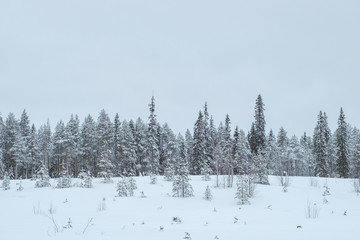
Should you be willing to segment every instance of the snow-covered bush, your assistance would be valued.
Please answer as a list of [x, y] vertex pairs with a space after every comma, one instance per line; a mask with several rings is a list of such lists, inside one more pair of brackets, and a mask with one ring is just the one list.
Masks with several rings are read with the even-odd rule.
[[15, 185], [19, 185], [19, 188], [18, 186], [17, 191], [22, 191], [24, 189], [22, 185], [22, 181], [21, 181]]
[[117, 189], [116, 190], [118, 194], [117, 196], [122, 197], [133, 196], [134, 194], [134, 190], [137, 189], [136, 180], [132, 177], [126, 177], [122, 176], [117, 185]]
[[80, 187], [85, 188], [91, 188], [93, 187], [91, 174], [90, 173], [89, 171], [87, 172], [83, 170], [79, 173], [78, 177], [81, 179]]
[[36, 179], [35, 186], [36, 188], [49, 187], [51, 186], [50, 182], [50, 178], [48, 174], [48, 170], [43, 164], [38, 171], [36, 173]]
[[136, 180], [132, 177], [128, 177], [128, 188], [129, 196], [133, 196], [134, 194], [134, 190], [137, 189]]
[[10, 180], [7, 172], [5, 172], [3, 178], [2, 186], [3, 190], [9, 190], [10, 188]]
[[62, 176], [58, 178], [58, 179], [57, 183], [56, 188], [70, 188], [71, 186], [71, 178], [68, 174], [65, 168], [62, 172]]
[[128, 189], [127, 191], [128, 186], [128, 182], [126, 178], [127, 177], [122, 176], [120, 180], [118, 181], [117, 185], [116, 190], [118, 194], [117, 196], [122, 197], [127, 197], [128, 195]]
[[149, 176], [150, 178], [150, 184], [156, 184], [157, 182], [157, 176], [152, 173], [151, 172]]
[[209, 186], [207, 186], [204, 194], [204, 199], [209, 200], [211, 201], [213, 197], [211, 193], [211, 190]]

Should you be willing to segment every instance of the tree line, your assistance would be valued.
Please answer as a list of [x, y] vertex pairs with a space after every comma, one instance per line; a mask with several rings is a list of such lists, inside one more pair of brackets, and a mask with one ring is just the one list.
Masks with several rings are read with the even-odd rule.
[[299, 176], [342, 177], [360, 177], [360, 131], [345, 121], [345, 114], [341, 108], [338, 120], [338, 127], [333, 134], [328, 126], [326, 113], [320, 110], [312, 137], [304, 133], [299, 139], [296, 135], [289, 137], [285, 129], [281, 127], [276, 135], [272, 130], [266, 133], [265, 109], [261, 95], [258, 95], [255, 104], [254, 122], [247, 134], [237, 126], [232, 131], [230, 116], [226, 115], [224, 121], [216, 126], [206, 103], [199, 112], [192, 131], [188, 129], [184, 135], [174, 133], [167, 123], [160, 124], [155, 113], [155, 98], [151, 98], [148, 121], [146, 122], [140, 118], [128, 121], [121, 121], [118, 114], [111, 120], [105, 110], [101, 110], [96, 120], [89, 114], [81, 124], [77, 115], [72, 115], [67, 123], [59, 121], [52, 132], [49, 121], [37, 129], [34, 124], [30, 125], [30, 121], [25, 109], [19, 120], [11, 112], [4, 121], [0, 114], [0, 177], [6, 173], [15, 179], [22, 178], [34, 178], [39, 169], [46, 169], [51, 177], [56, 178], [65, 175], [76, 177], [83, 171], [89, 172], [92, 176], [121, 176], [170, 175], [180, 167], [181, 163], [186, 165], [190, 174], [207, 176], [213, 174], [224, 177], [223, 185], [233, 186], [233, 175], [254, 175], [257, 182], [267, 184], [267, 174]]

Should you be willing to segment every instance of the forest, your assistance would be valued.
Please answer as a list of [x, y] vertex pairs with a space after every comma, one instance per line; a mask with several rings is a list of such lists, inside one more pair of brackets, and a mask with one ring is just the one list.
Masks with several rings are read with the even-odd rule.
[[12, 112], [4, 119], [0, 116], [0, 177], [6, 175], [13, 179], [26, 179], [35, 178], [38, 172], [45, 169], [53, 179], [64, 176], [75, 177], [84, 171], [95, 177], [108, 176], [123, 176], [170, 175], [177, 171], [181, 162], [185, 163], [190, 175], [215, 175], [229, 176], [227, 184], [232, 185], [233, 175], [257, 175], [259, 183], [263, 183], [261, 176], [274, 175], [336, 177], [346, 178], [351, 177], [359, 178], [360, 173], [360, 131], [346, 122], [344, 111], [340, 109], [337, 129], [333, 132], [329, 129], [326, 112], [320, 111], [314, 124], [314, 130], [312, 134], [305, 133], [301, 136], [287, 136], [287, 131], [281, 127], [276, 134], [271, 130], [266, 134], [265, 129], [266, 124], [263, 98], [258, 94], [254, 109], [254, 121], [247, 133], [237, 126], [232, 127], [229, 115], [216, 126], [206, 104], [200, 110], [192, 130], [187, 130], [184, 135], [174, 133], [167, 123], [162, 124], [158, 122], [155, 110], [155, 100], [153, 96], [149, 105], [149, 116], [147, 120], [139, 119], [122, 122], [118, 114], [111, 120], [105, 110], [101, 110], [96, 120], [89, 114], [81, 124], [77, 115], [72, 115], [67, 123], [59, 121], [52, 132], [49, 121], [37, 129], [35, 125], [31, 123], [25, 109], [19, 120]]

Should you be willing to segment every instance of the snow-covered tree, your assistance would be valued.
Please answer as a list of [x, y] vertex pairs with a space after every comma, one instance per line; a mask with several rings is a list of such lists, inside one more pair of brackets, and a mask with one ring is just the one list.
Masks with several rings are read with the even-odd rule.
[[211, 201], [213, 198], [210, 187], [207, 185], [204, 195], [204, 199], [209, 200]]
[[50, 178], [48, 173], [48, 169], [44, 166], [46, 165], [42, 165], [38, 170], [36, 173], [36, 179], [35, 186], [36, 188], [49, 187], [51, 186], [50, 182]]
[[119, 197], [123, 197], [132, 196], [134, 195], [134, 190], [137, 189], [136, 180], [132, 177], [131, 176], [129, 177], [121, 176], [121, 177], [118, 183], [117, 184], [116, 190], [118, 194]]
[[269, 173], [272, 174], [282, 175], [281, 174], [281, 165], [280, 150], [278, 146], [277, 145], [276, 139], [274, 135], [272, 130], [271, 129], [267, 138], [267, 142], [266, 149], [265, 153], [266, 161], [268, 164]]
[[254, 122], [250, 132], [250, 141], [249, 142], [251, 146], [252, 153], [256, 155], [264, 151], [265, 149], [266, 143], [265, 124], [266, 124], [264, 112], [264, 104], [261, 95], [258, 95], [255, 105], [255, 112], [254, 119], [255, 117], [255, 122]]
[[100, 171], [98, 173], [98, 177], [100, 177], [104, 178], [103, 181], [104, 183], [108, 183], [112, 182], [111, 178], [112, 174], [111, 168], [112, 170], [111, 157], [111, 151], [109, 150], [107, 151], [102, 152], [101, 157], [98, 164], [98, 167]]
[[118, 182], [117, 185], [116, 190], [118, 194], [117, 196], [122, 197], [127, 197], [128, 195], [128, 181], [126, 177], [122, 176]]
[[236, 127], [235, 133], [238, 131], [238, 133], [236, 139], [234, 143], [234, 158], [235, 172], [240, 175], [246, 174], [250, 174], [251, 162], [251, 153], [249, 144], [244, 132], [245, 131], [241, 130], [239, 132]]
[[268, 171], [265, 157], [263, 154], [259, 154], [254, 156], [253, 157], [253, 163], [254, 165], [252, 171], [251, 171], [255, 178], [255, 181], [256, 183], [268, 185], [269, 183], [268, 175]]
[[79, 174], [78, 176], [80, 179], [81, 180], [80, 187], [85, 188], [91, 188], [93, 187], [91, 174], [90, 171], [87, 171], [87, 172], [83, 169], [82, 169]]
[[237, 189], [235, 197], [240, 202], [238, 203], [242, 205], [245, 204], [250, 204], [250, 202], [249, 200], [251, 196], [251, 187], [252, 185], [251, 180], [248, 175], [238, 175], [236, 185], [237, 185]]
[[342, 179], [343, 178], [347, 178], [349, 174], [349, 170], [348, 151], [348, 143], [347, 130], [347, 126], [345, 121], [345, 117], [342, 107], [340, 110], [340, 115], [338, 121], [338, 128], [336, 134], [336, 143], [337, 149], [336, 154], [337, 158], [336, 163], [336, 171]]
[[146, 147], [147, 142], [146, 137], [147, 127], [145, 123], [140, 119], [142, 118], [138, 118], [135, 123], [135, 128], [134, 139], [135, 143], [136, 163], [136, 175], [145, 175], [147, 169], [146, 154]]
[[173, 182], [173, 188], [172, 193], [173, 191], [173, 197], [189, 197], [193, 196], [193, 190], [191, 185], [188, 180], [190, 180], [188, 176], [189, 172], [188, 167], [185, 161], [185, 159], [181, 159], [181, 161], [178, 169], [177, 174]]
[[314, 130], [313, 142], [314, 146], [313, 148], [315, 159], [315, 176], [326, 177], [327, 177], [329, 173], [328, 170], [327, 151], [326, 153], [327, 147], [327, 145], [330, 138], [329, 134], [327, 130], [328, 129], [327, 124], [326, 116], [325, 112], [324, 115], [321, 110], [318, 116], [318, 119], [317, 124]]
[[3, 178], [2, 186], [3, 190], [7, 190], [10, 189], [10, 180], [7, 172], [5, 172]]
[[56, 188], [70, 188], [71, 186], [71, 178], [67, 171], [67, 170], [64, 164], [62, 167], [62, 170], [61, 175], [58, 179]]
[[97, 168], [97, 155], [96, 157], [97, 145], [96, 124], [94, 120], [91, 116], [92, 115], [88, 115], [85, 119], [81, 126], [80, 139], [80, 145], [81, 159], [79, 165], [80, 169], [89, 170], [92, 174], [94, 176], [96, 168]]
[[147, 133], [147, 143], [146, 147], [147, 151], [147, 160], [146, 160], [148, 167], [148, 172], [150, 172], [154, 174], [158, 174], [160, 166], [159, 165], [159, 160], [160, 156], [159, 147], [158, 142], [159, 144], [158, 133], [158, 125], [155, 112], [155, 101], [154, 96], [152, 96], [151, 101], [149, 105], [149, 109], [150, 111], [148, 128]]
[[206, 152], [205, 140], [204, 123], [203, 114], [200, 110], [199, 113], [198, 118], [194, 126], [193, 142], [192, 155], [190, 165], [190, 170], [191, 174], [199, 175], [201, 170], [202, 165], [207, 161], [207, 158], [205, 154]]

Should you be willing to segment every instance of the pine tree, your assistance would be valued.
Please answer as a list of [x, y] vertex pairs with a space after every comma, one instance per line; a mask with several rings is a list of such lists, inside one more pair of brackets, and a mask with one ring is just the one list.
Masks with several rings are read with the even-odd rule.
[[193, 190], [191, 185], [188, 180], [190, 180], [188, 176], [189, 172], [188, 167], [185, 161], [185, 159], [182, 159], [180, 163], [178, 171], [174, 181], [173, 182], [173, 197], [189, 197], [193, 196]]
[[320, 111], [318, 118], [317, 124], [314, 130], [314, 134], [313, 141], [314, 146], [313, 149], [315, 157], [315, 171], [314, 169], [315, 176], [326, 177], [328, 176], [328, 167], [326, 151], [329, 138], [330, 137], [327, 131], [326, 115], [324, 114]]
[[276, 139], [274, 135], [272, 130], [270, 130], [267, 140], [266, 151], [265, 157], [268, 164], [269, 173], [272, 174], [282, 175], [281, 174], [281, 166], [280, 151], [277, 145]]
[[113, 140], [114, 144], [113, 155], [113, 160], [114, 172], [118, 175], [122, 172], [121, 167], [121, 128], [120, 130], [121, 124], [118, 112], [116, 113], [114, 121], [113, 130]]
[[237, 184], [236, 182], [237, 188], [235, 198], [237, 198], [239, 202], [239, 204], [243, 205], [244, 204], [250, 204], [250, 202], [249, 200], [251, 196], [249, 190], [251, 191], [249, 187], [250, 185], [251, 187], [250, 177], [249, 179], [248, 175], [239, 175], [237, 178]]
[[51, 165], [51, 157], [53, 149], [52, 134], [50, 124], [48, 119], [47, 123], [39, 127], [38, 134], [37, 133], [38, 138], [39, 154], [39, 158], [40, 166], [43, 165], [49, 169]]
[[190, 165], [190, 170], [191, 174], [199, 175], [201, 170], [202, 165], [207, 161], [207, 158], [205, 154], [206, 152], [205, 139], [204, 124], [203, 115], [201, 111], [199, 111], [198, 119], [197, 120], [194, 126], [193, 142], [192, 155]]
[[95, 173], [95, 169], [97, 168], [97, 157], [96, 153], [97, 149], [97, 141], [96, 128], [96, 124], [91, 115], [88, 115], [83, 122], [81, 127], [80, 140], [81, 160], [79, 166], [80, 168], [85, 170], [89, 170], [94, 177]]
[[77, 176], [80, 170], [79, 166], [80, 148], [80, 129], [78, 116], [72, 114], [69, 121], [66, 126], [65, 128], [66, 136], [65, 134], [67, 144], [66, 146], [66, 150], [68, 162], [68, 171], [70, 176]]
[[336, 143], [337, 149], [336, 154], [337, 158], [336, 165], [336, 170], [340, 177], [343, 178], [347, 178], [349, 174], [348, 152], [348, 145], [347, 130], [347, 126], [345, 121], [345, 117], [342, 107], [340, 110], [340, 115], [338, 121], [338, 128], [336, 134]]
[[111, 155], [111, 151], [109, 149], [108, 151], [104, 151], [101, 155], [98, 165], [100, 171], [98, 173], [98, 177], [102, 177], [104, 178], [103, 181], [104, 183], [108, 183], [112, 182], [111, 178], [112, 174], [111, 170], [112, 168], [111, 160], [110, 159]]
[[139, 118], [138, 118], [135, 124], [135, 132], [134, 136], [135, 144], [136, 162], [136, 166], [137, 174], [135, 175], [145, 175], [146, 169], [148, 168], [146, 164], [146, 150], [147, 152], [146, 146], [147, 142], [146, 138], [146, 134], [147, 128], [143, 121]]
[[253, 163], [254, 165], [252, 171], [251, 171], [255, 178], [255, 181], [256, 183], [268, 185], [269, 183], [268, 175], [268, 171], [265, 157], [261, 154], [259, 154], [254, 156], [253, 157]]
[[18, 135], [19, 131], [18, 121], [16, 119], [14, 114], [10, 112], [6, 120], [4, 128], [4, 140], [3, 145], [4, 143], [3, 150], [3, 162], [5, 166], [5, 169], [10, 172], [8, 172], [9, 176], [13, 175], [14, 177], [16, 175], [15, 170], [16, 166], [16, 162], [14, 156], [13, 157], [14, 151], [10, 151], [14, 145], [16, 140], [16, 136]]
[[[106, 152], [109, 163], [112, 164], [112, 160], [111, 159], [112, 155], [110, 154], [113, 148], [113, 134], [112, 129], [113, 131], [113, 125], [108, 115], [104, 109], [101, 111], [97, 120], [96, 128], [97, 144], [97, 158], [100, 159], [104, 157], [102, 155]], [[101, 169], [96, 168], [94, 173], [99, 173], [97, 172]], [[100, 166], [98, 163], [96, 166]]]
[[243, 130], [238, 131], [238, 139], [235, 143], [235, 147], [234, 158], [236, 173], [240, 175], [249, 174], [250, 174], [251, 164], [251, 154], [250, 147]]
[[225, 163], [224, 161], [224, 169], [227, 175], [227, 187], [232, 187], [233, 183], [233, 177], [234, 167], [232, 149], [233, 151], [233, 142], [231, 138], [231, 134], [230, 121], [229, 115], [227, 113], [225, 120], [224, 139], [224, 148], [223, 150]]
[[127, 121], [123, 121], [121, 125], [120, 144], [120, 157], [121, 161], [119, 165], [120, 169], [119, 174], [122, 174], [126, 176], [132, 175], [136, 173], [136, 145], [132, 130], [129, 123]]
[[158, 174], [159, 172], [159, 157], [160, 159], [159, 147], [158, 142], [159, 144], [158, 131], [158, 125], [155, 112], [155, 101], [154, 96], [152, 96], [151, 101], [149, 105], [149, 109], [150, 111], [148, 128], [147, 135], [147, 162], [148, 168], [147, 172], [149, 173]]
[[307, 136], [305, 132], [304, 134], [300, 139], [300, 146], [302, 149], [304, 161], [305, 163], [307, 168], [306, 173], [307, 176], [312, 176], [314, 175], [313, 172], [315, 164], [314, 161], [314, 157], [312, 151], [312, 145], [313, 145], [310, 137]]
[[264, 112], [264, 104], [261, 95], [258, 95], [255, 106], [255, 111], [254, 134], [254, 138], [252, 143], [250, 144], [253, 144], [252, 149], [252, 153], [256, 155], [257, 154], [262, 152], [265, 148], [266, 144], [265, 125], [266, 124]]

